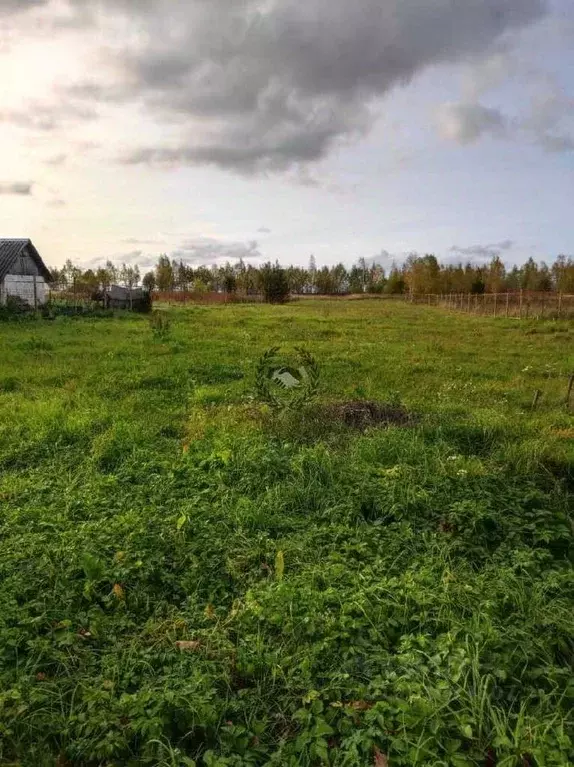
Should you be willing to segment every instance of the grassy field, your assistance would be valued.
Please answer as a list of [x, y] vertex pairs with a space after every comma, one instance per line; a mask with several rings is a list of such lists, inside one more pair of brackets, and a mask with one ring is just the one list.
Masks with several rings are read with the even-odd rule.
[[[33, 767], [94, 765], [395, 767], [404, 766], [556, 767], [574, 764], [574, 571], [573, 566], [574, 418], [564, 407], [568, 374], [574, 372], [574, 324], [472, 317], [400, 303], [307, 301], [282, 307], [223, 306], [170, 309], [171, 328], [166, 338], [154, 339], [147, 317], [0, 324], [0, 763]], [[404, 404], [418, 419], [413, 426], [357, 430], [338, 422], [320, 407], [276, 417], [252, 400], [254, 371], [260, 354], [273, 344], [307, 347], [322, 367], [320, 403], [365, 399]], [[530, 407], [535, 389], [543, 392], [536, 411]]]

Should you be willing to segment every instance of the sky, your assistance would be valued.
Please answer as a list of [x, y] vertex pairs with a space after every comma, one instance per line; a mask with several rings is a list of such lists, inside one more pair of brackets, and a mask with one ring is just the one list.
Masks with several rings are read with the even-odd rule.
[[313, 253], [319, 266], [368, 258], [387, 266], [411, 252], [434, 253], [444, 262], [485, 261], [499, 254], [508, 265], [533, 258], [550, 262], [560, 253], [574, 253], [574, 2], [568, 0], [207, 0], [0, 0], [0, 237], [31, 237], [48, 265], [61, 266], [68, 258], [87, 269], [111, 259], [148, 269], [162, 252], [193, 265], [211, 265], [239, 259], [306, 265]]

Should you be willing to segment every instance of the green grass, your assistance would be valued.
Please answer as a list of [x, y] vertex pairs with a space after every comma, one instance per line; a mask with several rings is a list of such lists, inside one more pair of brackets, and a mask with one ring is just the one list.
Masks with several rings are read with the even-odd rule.
[[[574, 763], [574, 571], [573, 566], [574, 420], [562, 402], [574, 364], [574, 325], [477, 318], [397, 303], [319, 301], [278, 307], [226, 306], [167, 310], [172, 323], [165, 337], [154, 336], [146, 317], [0, 324], [0, 763], [33, 767], [95, 765], [246, 766], [254, 765], [364, 767], [386, 754], [390, 765], [559, 767]], [[322, 402], [367, 398], [402, 403], [419, 416], [416, 427], [357, 431], [301, 413], [275, 418], [250, 399], [258, 356], [274, 344], [309, 348], [322, 367]], [[543, 393], [536, 411], [530, 409], [535, 389]]]

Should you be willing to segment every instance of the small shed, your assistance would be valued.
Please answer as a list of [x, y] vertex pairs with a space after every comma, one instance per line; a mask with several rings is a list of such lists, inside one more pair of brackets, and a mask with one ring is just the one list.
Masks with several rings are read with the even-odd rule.
[[131, 288], [115, 285], [111, 285], [105, 295], [105, 304], [108, 308], [117, 309], [131, 309], [138, 305], [143, 300], [144, 292], [142, 288]]
[[36, 308], [46, 303], [48, 292], [48, 284], [51, 278], [49, 271], [30, 239], [0, 239], [0, 305], [5, 305], [11, 297], [32, 307]]

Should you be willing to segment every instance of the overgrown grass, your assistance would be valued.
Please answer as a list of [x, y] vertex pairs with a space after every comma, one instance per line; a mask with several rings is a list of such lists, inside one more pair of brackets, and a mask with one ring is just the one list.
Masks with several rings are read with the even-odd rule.
[[[221, 306], [169, 310], [170, 334], [153, 334], [147, 318], [60, 320], [0, 326], [0, 762], [32, 767], [63, 765], [333, 766], [396, 765], [564, 766], [574, 763], [574, 591], [572, 500], [574, 493], [574, 420], [562, 403], [574, 364], [574, 327], [564, 322], [532, 323], [449, 315], [439, 310], [400, 304], [320, 301], [281, 307]], [[322, 403], [354, 399], [401, 402], [417, 415], [416, 426], [360, 431], [306, 412], [276, 417], [249, 399], [258, 355], [274, 344], [308, 347], [322, 366]], [[536, 411], [530, 408], [535, 389], [544, 392]]]

